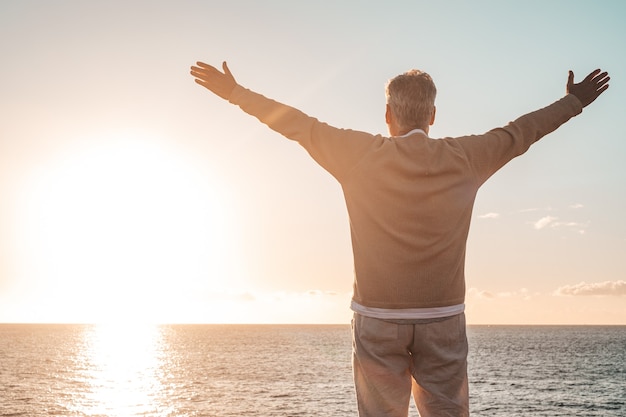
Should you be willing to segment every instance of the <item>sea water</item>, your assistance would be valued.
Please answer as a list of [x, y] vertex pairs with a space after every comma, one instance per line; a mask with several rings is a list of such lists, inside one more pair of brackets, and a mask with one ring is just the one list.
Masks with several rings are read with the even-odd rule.
[[[351, 336], [348, 325], [68, 325], [0, 324], [0, 416], [286, 416], [356, 416], [356, 405], [350, 364]], [[471, 416], [626, 416], [626, 326], [468, 326]], [[410, 416], [418, 416], [415, 407], [411, 405]]]

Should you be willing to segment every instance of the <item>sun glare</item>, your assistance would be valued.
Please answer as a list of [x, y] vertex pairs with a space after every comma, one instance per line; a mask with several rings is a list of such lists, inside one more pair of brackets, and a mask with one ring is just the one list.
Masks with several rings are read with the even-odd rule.
[[87, 146], [74, 148], [52, 159], [38, 171], [24, 188], [16, 236], [19, 251], [21, 279], [30, 284], [28, 292], [42, 300], [41, 309], [51, 309], [61, 316], [56, 320], [73, 321], [123, 321], [132, 320], [158, 322], [171, 320], [184, 305], [187, 296], [209, 288], [218, 289], [239, 276], [232, 261], [237, 234], [235, 230], [227, 190], [197, 161], [171, 144], [136, 134], [116, 134], [95, 139]]
[[161, 409], [155, 400], [161, 397], [166, 389], [161, 380], [166, 371], [162, 369], [163, 364], [161, 359], [163, 347], [163, 343], [159, 328], [153, 325], [97, 325], [85, 332], [85, 370], [84, 380], [88, 385], [82, 401], [72, 405], [78, 413], [90, 415], [124, 416], [135, 415], [148, 415], [156, 412], [166, 415], [172, 410]]

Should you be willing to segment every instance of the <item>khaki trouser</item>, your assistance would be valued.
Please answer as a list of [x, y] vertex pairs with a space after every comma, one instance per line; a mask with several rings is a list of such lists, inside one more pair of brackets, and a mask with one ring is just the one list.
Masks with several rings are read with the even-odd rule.
[[399, 324], [363, 316], [355, 313], [352, 323], [353, 333], [353, 370], [360, 417], [407, 417], [411, 391], [421, 417], [469, 417], [469, 404], [467, 370], [467, 357], [468, 349], [464, 314], [457, 315], [444, 320], [414, 324]]

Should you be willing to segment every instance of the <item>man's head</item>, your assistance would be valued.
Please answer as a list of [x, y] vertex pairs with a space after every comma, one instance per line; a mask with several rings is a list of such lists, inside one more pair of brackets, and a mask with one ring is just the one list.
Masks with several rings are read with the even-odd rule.
[[403, 74], [397, 76], [389, 81], [386, 88], [387, 104], [387, 108], [386, 119], [389, 129], [391, 135], [402, 135], [414, 129], [419, 128], [427, 132], [430, 125], [434, 124], [436, 88], [432, 79], [427, 73], [417, 70], [410, 70]]

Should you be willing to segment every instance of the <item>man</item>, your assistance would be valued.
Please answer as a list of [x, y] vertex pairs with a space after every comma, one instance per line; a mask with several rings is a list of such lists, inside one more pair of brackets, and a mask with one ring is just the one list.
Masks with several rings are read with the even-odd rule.
[[411, 390], [421, 416], [468, 416], [467, 344], [464, 311], [465, 280], [464, 275], [465, 250], [474, 200], [479, 187], [493, 174], [510, 160], [523, 153], [535, 142], [578, 114], [608, 88], [609, 74], [596, 69], [577, 85], [571, 70], [567, 81], [566, 96], [545, 108], [525, 115], [503, 127], [478, 135], [433, 140], [426, 135], [435, 119], [435, 85], [428, 74], [414, 70], [393, 78], [388, 84], [386, 114], [389, 137], [331, 127], [295, 109], [266, 98], [238, 85], [225, 62], [222, 71], [199, 61], [190, 71], [198, 84], [236, 105], [282, 135], [300, 143], [319, 164], [333, 175], [342, 186], [350, 220], [355, 274], [353, 300], [353, 369], [359, 412], [362, 417], [407, 416]]

